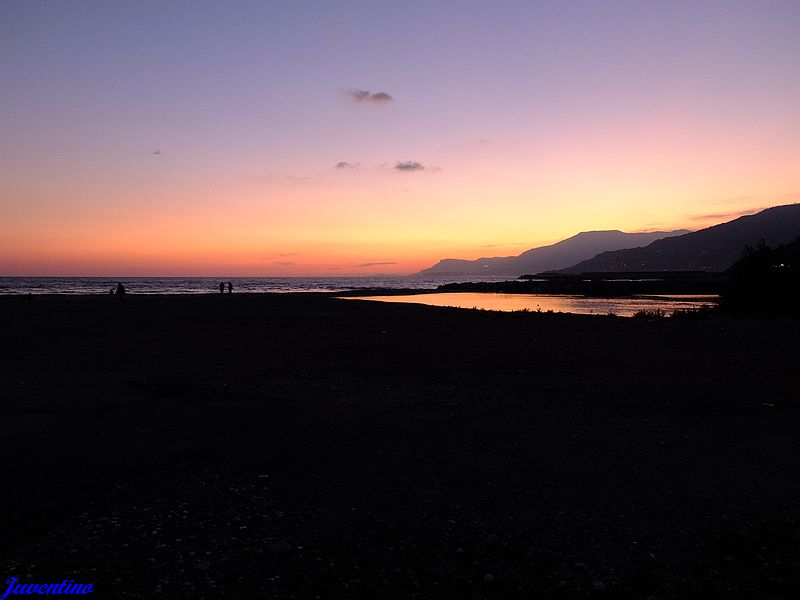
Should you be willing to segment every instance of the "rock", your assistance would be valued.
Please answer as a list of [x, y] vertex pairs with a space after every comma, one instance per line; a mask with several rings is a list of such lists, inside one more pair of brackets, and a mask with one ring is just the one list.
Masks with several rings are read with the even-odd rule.
[[419, 582], [416, 574], [412, 569], [407, 569], [405, 572], [406, 579], [406, 583], [411, 589], [415, 590], [419, 590]]
[[268, 545], [267, 549], [272, 555], [280, 556], [289, 554], [294, 551], [294, 547], [292, 545], [285, 542], [277, 542]]

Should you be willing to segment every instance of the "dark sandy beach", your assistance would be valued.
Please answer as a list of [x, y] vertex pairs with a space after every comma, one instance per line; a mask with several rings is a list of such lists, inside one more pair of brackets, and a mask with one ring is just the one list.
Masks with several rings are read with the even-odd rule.
[[644, 598], [790, 598], [800, 591], [800, 320], [733, 318], [645, 321], [607, 317], [483, 312], [333, 299], [319, 294], [231, 296], [69, 297], [0, 297], [0, 324], [3, 330], [0, 447], [3, 459], [1, 577], [35, 582], [92, 581], [98, 598]]

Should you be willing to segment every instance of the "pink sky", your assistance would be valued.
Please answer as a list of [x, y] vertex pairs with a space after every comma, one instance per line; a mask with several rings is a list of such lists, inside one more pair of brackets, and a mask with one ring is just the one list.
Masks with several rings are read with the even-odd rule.
[[763, 207], [800, 201], [800, 9], [797, 2], [666, 3], [662, 4], [587, 2], [548, 6], [465, 2], [457, 13], [421, 2], [401, 7], [292, 3], [279, 7], [245, 1], [223, 11], [202, 7], [189, 11], [150, 2], [132, 6], [7, 3], [0, 10], [0, 70], [5, 76], [0, 109], [0, 275], [341, 275], [414, 272], [446, 257], [472, 258], [513, 254], [590, 229], [698, 229]]

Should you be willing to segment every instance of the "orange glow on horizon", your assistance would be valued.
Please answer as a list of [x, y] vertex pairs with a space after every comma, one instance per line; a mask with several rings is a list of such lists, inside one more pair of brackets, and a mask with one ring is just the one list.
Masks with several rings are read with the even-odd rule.
[[[564, 231], [539, 240], [523, 237], [524, 233], [517, 230], [502, 237], [513, 241], [502, 243], [488, 232], [466, 230], [464, 237], [436, 238], [433, 231], [404, 231], [396, 229], [382, 241], [378, 232], [353, 228], [348, 234], [349, 243], [343, 243], [334, 235], [324, 235], [324, 231], [311, 229], [303, 237], [301, 229], [289, 229], [271, 236], [265, 234], [257, 227], [222, 227], [199, 220], [189, 228], [162, 221], [154, 228], [143, 224], [112, 230], [100, 226], [71, 231], [62, 226], [38, 230], [39, 238], [24, 232], [15, 240], [8, 240], [15, 253], [0, 255], [0, 272], [5, 275], [166, 276], [352, 276], [380, 274], [401, 275], [411, 274], [431, 266], [443, 258], [477, 259], [484, 257], [517, 255], [528, 249], [557, 242], [578, 232], [566, 229], [569, 223], [564, 222]], [[757, 211], [750, 208], [658, 224], [644, 228], [628, 227], [627, 231], [687, 229], [694, 230]], [[609, 224], [594, 229], [619, 228]]]

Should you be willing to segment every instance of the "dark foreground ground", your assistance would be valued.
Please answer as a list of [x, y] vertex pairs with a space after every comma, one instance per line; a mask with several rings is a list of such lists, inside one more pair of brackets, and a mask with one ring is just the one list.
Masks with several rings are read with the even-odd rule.
[[2, 333], [0, 451], [2, 455], [0, 581], [14, 576], [23, 582], [93, 581], [98, 598], [641, 598], [797, 598], [800, 592], [800, 321], [734, 319], [641, 321], [607, 317], [497, 313], [339, 300], [313, 295], [235, 295], [194, 297], [74, 297], [0, 298]]

